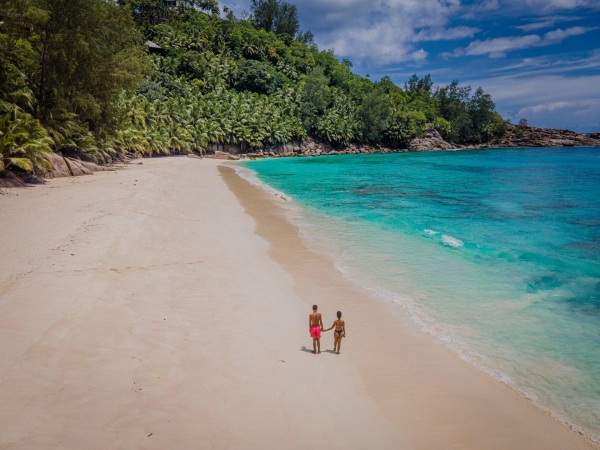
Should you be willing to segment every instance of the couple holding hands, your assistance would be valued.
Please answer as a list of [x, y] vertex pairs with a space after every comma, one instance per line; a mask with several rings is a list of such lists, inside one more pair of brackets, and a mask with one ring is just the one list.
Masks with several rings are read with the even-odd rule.
[[335, 328], [334, 337], [334, 352], [340, 355], [340, 350], [342, 338], [345, 337], [345, 322], [341, 320], [342, 314], [339, 310], [337, 313], [337, 319], [329, 329], [323, 329], [322, 316], [318, 311], [317, 305], [313, 305], [313, 313], [309, 315], [309, 327], [310, 335], [313, 339], [313, 354], [321, 353], [320, 348], [321, 331], [325, 332]]

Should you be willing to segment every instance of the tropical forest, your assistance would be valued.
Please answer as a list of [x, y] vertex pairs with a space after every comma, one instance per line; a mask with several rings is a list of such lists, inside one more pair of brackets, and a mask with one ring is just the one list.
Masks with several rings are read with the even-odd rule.
[[506, 133], [506, 125], [488, 93], [454, 82], [446, 86], [435, 85], [430, 76], [413, 76], [400, 87], [387, 76], [375, 81], [353, 73], [351, 60], [338, 58], [332, 49], [319, 49], [310, 30], [301, 30], [296, 5], [280, 0], [252, 0], [250, 11], [238, 17], [215, 0], [0, 0], [0, 170], [44, 173], [49, 167], [48, 153], [99, 163], [110, 162], [121, 155], [202, 154], [213, 143], [240, 145], [248, 151], [310, 137], [337, 149], [357, 143], [396, 149], [406, 148], [411, 139], [424, 135], [427, 129], [435, 129], [448, 143], [477, 145]]

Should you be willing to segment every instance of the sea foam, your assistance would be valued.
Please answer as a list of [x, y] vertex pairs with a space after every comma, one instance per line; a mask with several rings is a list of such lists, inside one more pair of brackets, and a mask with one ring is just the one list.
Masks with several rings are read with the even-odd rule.
[[464, 246], [464, 242], [461, 240], [448, 235], [443, 234], [445, 235], [442, 235], [442, 242], [447, 245], [456, 248]]

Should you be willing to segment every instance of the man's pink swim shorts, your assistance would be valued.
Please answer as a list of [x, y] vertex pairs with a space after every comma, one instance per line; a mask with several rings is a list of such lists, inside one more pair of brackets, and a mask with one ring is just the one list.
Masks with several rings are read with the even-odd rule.
[[310, 330], [310, 334], [312, 338], [320, 338], [321, 336], [321, 327], [319, 326], [311, 326]]

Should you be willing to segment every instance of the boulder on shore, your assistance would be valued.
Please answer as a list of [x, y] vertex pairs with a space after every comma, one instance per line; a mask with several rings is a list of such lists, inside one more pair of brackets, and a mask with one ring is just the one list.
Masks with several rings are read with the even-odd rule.
[[94, 173], [82, 164], [82, 162], [71, 158], [64, 158], [73, 176], [91, 175]]
[[543, 128], [524, 126], [516, 126], [512, 124], [507, 124], [507, 130], [506, 134], [499, 138], [494, 139], [488, 144], [492, 147], [562, 147], [585, 146], [600, 146], [600, 133], [596, 133], [591, 135], [582, 134], [578, 134], [570, 130]]
[[215, 159], [232, 160], [239, 160], [240, 158], [241, 157], [225, 152], [219, 151], [215, 151], [214, 157]]
[[436, 130], [431, 127], [426, 130], [426, 136], [422, 138], [417, 138], [412, 140], [409, 145], [409, 151], [439, 150], [447, 150], [455, 147], [451, 144], [446, 142]]
[[23, 187], [27, 184], [13, 173], [7, 170], [0, 173], [1, 177], [0, 178], [0, 188]]
[[103, 167], [91, 162], [79, 161], [79, 163], [92, 172], [103, 171], [104, 169]]
[[64, 158], [56, 153], [52, 153], [46, 156], [46, 158], [49, 161], [53, 168], [50, 173], [51, 173], [52, 178], [71, 177], [71, 172]]

